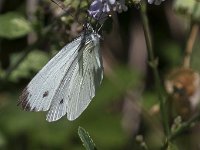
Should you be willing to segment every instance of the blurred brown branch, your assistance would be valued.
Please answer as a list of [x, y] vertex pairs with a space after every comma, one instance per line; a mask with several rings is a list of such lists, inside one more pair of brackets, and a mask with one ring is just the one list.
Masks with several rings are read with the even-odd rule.
[[190, 63], [191, 57], [192, 52], [195, 41], [198, 34], [199, 29], [199, 25], [195, 24], [193, 24], [191, 30], [186, 44], [185, 55], [184, 59], [183, 60], [183, 67], [188, 68], [190, 67]]

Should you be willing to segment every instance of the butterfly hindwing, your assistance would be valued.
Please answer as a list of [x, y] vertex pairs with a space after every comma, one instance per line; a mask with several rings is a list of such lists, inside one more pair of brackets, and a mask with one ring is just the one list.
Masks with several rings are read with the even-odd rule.
[[103, 76], [103, 70], [102, 65], [101, 56], [99, 53], [99, 38], [96, 34], [86, 35], [86, 41], [84, 46], [80, 49], [79, 50], [79, 54], [74, 60], [69, 69], [66, 73], [62, 83], [61, 83], [59, 88], [54, 97], [49, 111], [47, 115], [47, 120], [50, 121], [56, 121], [67, 113], [67, 117], [69, 120], [73, 120], [77, 118], [86, 108], [94, 96], [97, 88], [98, 88], [102, 80]]
[[[102, 58], [99, 56], [97, 61], [96, 59], [96, 52], [99, 52], [99, 45], [94, 45], [93, 46], [94, 42], [90, 44], [89, 44], [85, 51], [83, 51], [83, 75], [79, 74], [74, 81], [79, 80], [79, 83], [81, 84], [72, 84], [72, 88], [70, 89], [76, 88], [76, 90], [71, 90], [70, 96], [71, 94], [71, 100], [70, 100], [68, 105], [69, 105], [67, 113], [67, 116], [69, 120], [73, 120], [77, 118], [85, 109], [88, 105], [93, 97], [95, 96], [96, 90], [99, 86], [102, 80], [103, 74], [102, 63], [100, 64], [96, 63]], [[98, 83], [94, 80], [97, 78], [98, 78]], [[98, 71], [101, 70], [101, 72]]]

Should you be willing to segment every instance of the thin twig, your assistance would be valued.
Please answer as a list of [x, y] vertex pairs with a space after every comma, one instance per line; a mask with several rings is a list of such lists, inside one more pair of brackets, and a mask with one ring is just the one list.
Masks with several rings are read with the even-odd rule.
[[199, 26], [197, 24], [193, 24], [192, 27], [191, 32], [190, 30], [190, 34], [188, 38], [185, 51], [185, 55], [183, 61], [183, 67], [188, 68], [190, 67], [190, 64], [191, 56], [194, 44], [199, 30]]
[[181, 126], [173, 132], [172, 133], [169, 137], [169, 140], [172, 140], [182, 133], [184, 131], [190, 128], [191, 126], [192, 128], [192, 125], [200, 121], [200, 113], [194, 116], [189, 120], [181, 124]]
[[75, 11], [73, 7], [71, 5], [71, 3], [70, 3], [66, 5], [60, 0], [51, 0], [51, 1], [61, 8], [65, 13], [69, 15], [80, 24], [82, 25], [82, 22], [79, 20], [77, 19], [79, 19], [78, 16], [81, 9], [80, 9], [82, 1], [82, 0], [79, 1], [78, 6], [76, 10], [77, 10], [75, 14], [72, 13]]
[[75, 17], [72, 15], [73, 8], [69, 5], [72, 5], [70, 3], [67, 5], [63, 5], [65, 4], [61, 1], [59, 0], [51, 0], [51, 1], [61, 8], [61, 10], [62, 8], [64, 12], [69, 14], [71, 17]]
[[160, 104], [161, 117], [163, 122], [164, 130], [166, 136], [168, 136], [170, 133], [168, 121], [168, 115], [166, 102], [166, 98], [163, 93], [163, 86], [162, 88], [160, 78], [157, 66], [158, 64], [157, 60], [155, 58], [152, 43], [149, 26], [148, 18], [146, 12], [146, 2], [143, 1], [141, 4], [141, 8], [140, 11], [143, 25], [146, 42], [149, 58], [149, 63], [152, 68], [155, 80], [156, 89], [158, 96], [158, 97]]
[[168, 139], [164, 145], [163, 144], [163, 149], [166, 149], [168, 145], [168, 141], [172, 141], [173, 140], [180, 135], [180, 134], [189, 129], [192, 127], [194, 127], [193, 125], [200, 121], [200, 113], [196, 114], [198, 115], [195, 115], [189, 120], [181, 124], [182, 125], [173, 132], [171, 134], [168, 138]]

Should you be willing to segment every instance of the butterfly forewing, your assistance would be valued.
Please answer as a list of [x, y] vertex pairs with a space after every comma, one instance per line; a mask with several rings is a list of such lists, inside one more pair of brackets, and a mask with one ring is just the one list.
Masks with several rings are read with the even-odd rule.
[[36, 111], [45, 111], [49, 110], [47, 116], [47, 121], [55, 121], [59, 119], [67, 113], [67, 117], [69, 120], [73, 120], [77, 118], [86, 108], [94, 96], [97, 88], [98, 88], [102, 80], [103, 76], [103, 70], [101, 56], [99, 53], [99, 37], [95, 32], [90, 34], [86, 35], [84, 44], [82, 47], [82, 42], [83, 36], [81, 36], [72, 42], [67, 45], [54, 57], [47, 63], [44, 67], [32, 80], [25, 89], [22, 94], [20, 98], [20, 103], [25, 110]]
[[67, 45], [55, 56], [43, 67], [31, 81], [24, 90], [21, 96], [20, 95], [20, 100], [19, 104], [21, 104], [23, 108], [23, 109], [33, 111], [45, 111], [49, 109], [52, 100], [55, 93], [59, 87], [61, 81], [65, 73], [71, 65], [72, 62], [77, 55], [79, 46], [81, 40], [81, 36], [75, 40]]

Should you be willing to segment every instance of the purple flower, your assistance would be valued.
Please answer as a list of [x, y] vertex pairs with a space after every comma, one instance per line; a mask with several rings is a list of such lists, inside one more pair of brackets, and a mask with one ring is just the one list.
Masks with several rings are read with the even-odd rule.
[[161, 3], [162, 2], [166, 0], [148, 0], [148, 3], [153, 4], [154, 3], [156, 5], [160, 5]]
[[116, 12], [121, 13], [123, 11], [127, 11], [128, 8], [125, 4], [125, 0], [120, 0], [116, 1], [113, 5], [113, 11], [118, 11]]
[[88, 11], [90, 16], [91, 16], [96, 19], [100, 20], [106, 18], [112, 10], [113, 11], [117, 11], [119, 13], [123, 12], [121, 11], [125, 11], [127, 10], [127, 6], [125, 4], [125, 0], [94, 0], [91, 4], [89, 9]]

